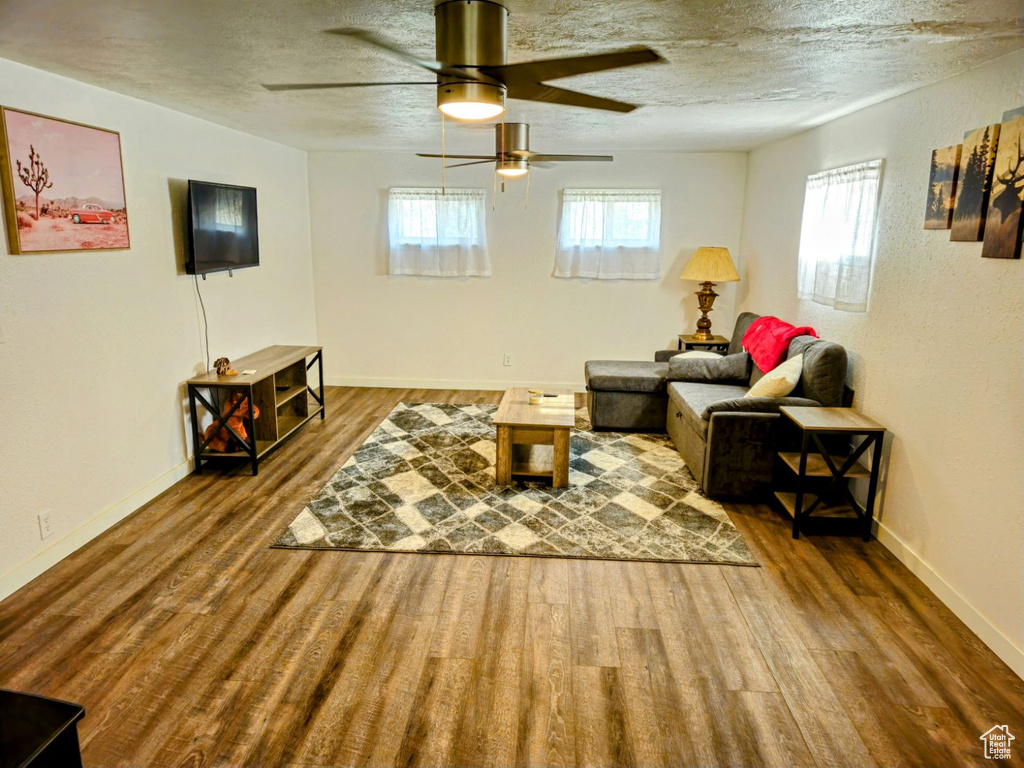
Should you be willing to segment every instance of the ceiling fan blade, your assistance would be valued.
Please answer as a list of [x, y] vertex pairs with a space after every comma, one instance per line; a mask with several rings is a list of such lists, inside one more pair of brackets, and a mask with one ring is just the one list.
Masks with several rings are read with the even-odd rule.
[[530, 163], [539, 162], [567, 162], [571, 161], [594, 162], [610, 162], [614, 160], [613, 156], [593, 155], [566, 155], [544, 154], [531, 154], [529, 158]]
[[481, 164], [485, 164], [495, 162], [495, 158], [490, 158], [486, 160], [478, 160], [462, 163], [446, 165], [447, 169], [473, 165]]
[[467, 69], [432, 60], [423, 60], [403, 50], [384, 39], [366, 30], [355, 28], [335, 28], [324, 30], [324, 33], [352, 38], [386, 51], [407, 62], [428, 70], [437, 74], [469, 80], [492, 82], [492, 78], [473, 69]]
[[541, 102], [627, 113], [637, 109], [639, 105], [622, 102], [538, 83], [525, 87], [518, 87], [514, 90], [510, 86], [507, 95], [511, 98]]
[[418, 157], [436, 158], [459, 159], [467, 159], [485, 161], [495, 161], [501, 159], [496, 156], [465, 155], [453, 154], [437, 154], [417, 153]]
[[437, 85], [436, 81], [420, 81], [418, 82], [380, 82], [358, 83], [312, 83], [290, 84], [263, 84], [262, 87], [269, 91], [285, 91], [331, 89], [366, 87], [385, 86], [412, 85]]
[[481, 67], [482, 72], [506, 83], [511, 91], [518, 84], [532, 84], [582, 74], [601, 71], [663, 60], [658, 53], [647, 47], [638, 47], [610, 53], [532, 61], [497, 67]]

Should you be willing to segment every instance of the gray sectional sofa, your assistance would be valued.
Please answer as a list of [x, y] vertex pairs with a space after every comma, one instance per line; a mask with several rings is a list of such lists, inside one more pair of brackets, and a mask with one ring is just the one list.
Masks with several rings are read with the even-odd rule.
[[703, 491], [709, 496], [748, 497], [770, 490], [776, 452], [789, 448], [794, 437], [780, 420], [779, 407], [786, 405], [819, 406], [848, 406], [852, 393], [846, 388], [847, 354], [841, 345], [804, 335], [791, 340], [787, 358], [804, 354], [802, 377], [793, 393], [785, 398], [745, 398], [746, 391], [763, 375], [741, 346], [742, 336], [758, 315], [745, 312], [738, 317], [726, 355], [715, 359], [685, 358], [673, 349], [657, 353], [655, 362], [625, 361], [588, 361], [585, 366], [590, 420], [594, 429], [622, 431], [667, 431]]

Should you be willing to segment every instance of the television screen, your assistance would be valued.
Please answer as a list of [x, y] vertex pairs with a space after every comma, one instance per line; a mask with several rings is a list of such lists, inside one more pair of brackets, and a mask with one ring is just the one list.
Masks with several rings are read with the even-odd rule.
[[259, 259], [256, 189], [252, 188], [195, 181], [189, 180], [189, 228], [190, 252], [186, 270], [189, 274], [200, 274], [258, 266]]

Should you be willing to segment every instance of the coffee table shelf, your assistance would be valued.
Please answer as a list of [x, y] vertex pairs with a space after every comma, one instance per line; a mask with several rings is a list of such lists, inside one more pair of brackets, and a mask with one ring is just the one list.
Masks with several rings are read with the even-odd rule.
[[518, 476], [540, 478], [554, 478], [554, 456], [553, 445], [536, 445], [513, 443], [512, 448], [512, 454], [511, 475]]

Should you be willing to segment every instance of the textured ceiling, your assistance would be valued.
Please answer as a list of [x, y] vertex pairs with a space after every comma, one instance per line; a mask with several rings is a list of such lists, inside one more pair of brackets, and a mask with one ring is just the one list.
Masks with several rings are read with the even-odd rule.
[[[641, 43], [657, 49], [669, 62], [558, 80], [556, 85], [646, 105], [627, 115], [510, 100], [506, 119], [531, 123], [531, 148], [548, 152], [579, 150], [744, 150], [951, 75], [1024, 46], [1024, 2], [1016, 0], [509, 0], [509, 62], [604, 51]], [[422, 79], [422, 71], [357, 42], [319, 33], [325, 28], [348, 26], [367, 28], [424, 58], [433, 58], [433, 0], [121, 0], [0, 2], [0, 56], [133, 96], [304, 149], [437, 149], [440, 145], [440, 119], [432, 86], [270, 94], [258, 83]], [[458, 127], [448, 134], [448, 151], [476, 151], [493, 147], [492, 132]]]

